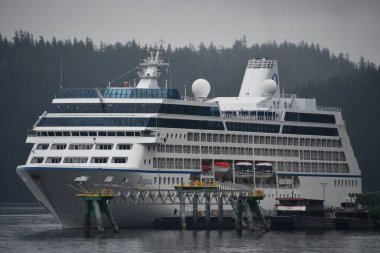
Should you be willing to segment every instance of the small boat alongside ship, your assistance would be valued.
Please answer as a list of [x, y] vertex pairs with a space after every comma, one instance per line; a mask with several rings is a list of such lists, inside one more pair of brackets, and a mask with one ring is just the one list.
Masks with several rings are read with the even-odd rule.
[[279, 204], [276, 204], [275, 208], [276, 212], [276, 216], [271, 217], [271, 221], [272, 229], [278, 230], [307, 229], [335, 229], [335, 222], [332, 216], [332, 209], [325, 209], [323, 200], [290, 197], [288, 198], [277, 198]]
[[300, 198], [295, 198], [292, 197], [288, 198], [278, 198], [279, 204], [277, 204], [275, 208], [276, 212], [276, 216], [270, 218], [271, 221], [272, 229], [277, 230], [311, 229], [374, 229], [376, 224], [374, 221], [364, 209], [359, 209], [356, 203], [346, 202], [341, 203], [341, 207], [333, 209], [331, 208], [325, 208], [323, 204], [324, 200], [319, 200]]
[[376, 223], [374, 221], [370, 216], [368, 212], [362, 209], [359, 209], [357, 203], [346, 202], [342, 202], [340, 208], [335, 208], [335, 216], [336, 216], [335, 220], [337, 229], [368, 229], [375, 228]]

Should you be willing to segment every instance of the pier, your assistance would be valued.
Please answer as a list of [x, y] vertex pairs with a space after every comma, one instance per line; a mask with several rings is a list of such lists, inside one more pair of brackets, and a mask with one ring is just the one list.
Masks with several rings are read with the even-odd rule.
[[84, 217], [84, 230], [85, 234], [89, 234], [91, 226], [91, 214], [95, 214], [97, 224], [97, 228], [99, 232], [104, 232], [104, 228], [101, 214], [104, 213], [107, 217], [109, 221], [112, 226], [115, 233], [119, 233], [119, 230], [115, 220], [109, 208], [108, 203], [114, 197], [110, 191], [100, 191], [100, 193], [95, 193], [77, 194], [76, 196], [83, 200], [85, 204]]
[[[241, 231], [244, 229], [252, 230], [257, 228], [254, 223], [254, 215], [259, 222], [260, 227], [266, 231], [271, 230], [259, 205], [259, 201], [265, 197], [264, 191], [238, 184], [226, 183], [217, 183], [191, 182], [190, 184], [176, 185], [174, 190], [162, 190], [158, 189], [148, 190], [124, 189], [122, 191], [115, 189], [109, 190], [109, 192], [117, 192], [117, 194], [102, 195], [100, 194], [77, 194], [78, 197], [85, 202], [85, 215], [84, 230], [88, 231], [90, 224], [90, 214], [95, 213], [99, 232], [104, 231], [101, 218], [101, 212], [107, 215], [115, 231], [118, 231], [116, 223], [112, 216], [107, 203], [112, 199], [120, 199], [127, 204], [136, 205], [178, 205], [179, 209], [179, 217], [164, 217], [159, 221], [155, 221], [157, 226], [167, 223], [169, 227], [176, 227], [179, 223], [181, 229], [218, 229], [231, 228], [231, 223], [234, 222], [234, 226], [237, 231]], [[225, 217], [225, 206], [231, 207], [233, 216]], [[217, 217], [211, 217], [211, 206], [217, 207]], [[186, 206], [192, 206], [191, 215], [186, 215]], [[199, 206], [204, 206], [204, 216], [200, 216]], [[246, 220], [242, 215], [245, 214]]]

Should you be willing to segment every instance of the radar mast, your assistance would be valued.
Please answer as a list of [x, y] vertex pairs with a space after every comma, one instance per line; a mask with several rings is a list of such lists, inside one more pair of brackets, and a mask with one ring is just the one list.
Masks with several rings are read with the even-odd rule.
[[152, 88], [160, 88], [158, 85], [158, 78], [160, 77], [161, 73], [160, 68], [163, 67], [168, 67], [170, 63], [165, 63], [161, 57], [160, 56], [160, 50], [162, 49], [162, 45], [161, 43], [160, 47], [155, 47], [155, 51], [150, 52], [150, 55], [141, 62], [138, 73], [140, 80], [136, 88], [147, 88], [145, 89]]

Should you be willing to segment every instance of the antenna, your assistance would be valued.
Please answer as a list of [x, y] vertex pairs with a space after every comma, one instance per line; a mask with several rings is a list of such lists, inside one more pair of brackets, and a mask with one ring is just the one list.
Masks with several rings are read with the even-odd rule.
[[171, 89], [172, 82], [171, 69], [171, 65], [169, 64], [168, 68], [169, 66], [169, 86]]
[[63, 87], [63, 55], [62, 51], [63, 51], [61, 48], [60, 61], [60, 89], [64, 88]]

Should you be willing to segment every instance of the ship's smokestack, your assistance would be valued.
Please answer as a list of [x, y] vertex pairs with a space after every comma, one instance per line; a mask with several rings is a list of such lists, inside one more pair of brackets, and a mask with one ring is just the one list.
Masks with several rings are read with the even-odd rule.
[[[239, 95], [239, 97], [279, 97], [280, 95], [279, 77], [278, 72], [278, 65], [276, 60], [263, 58], [261, 59], [255, 59], [249, 60], [245, 73]], [[277, 86], [272, 87], [274, 82]]]

